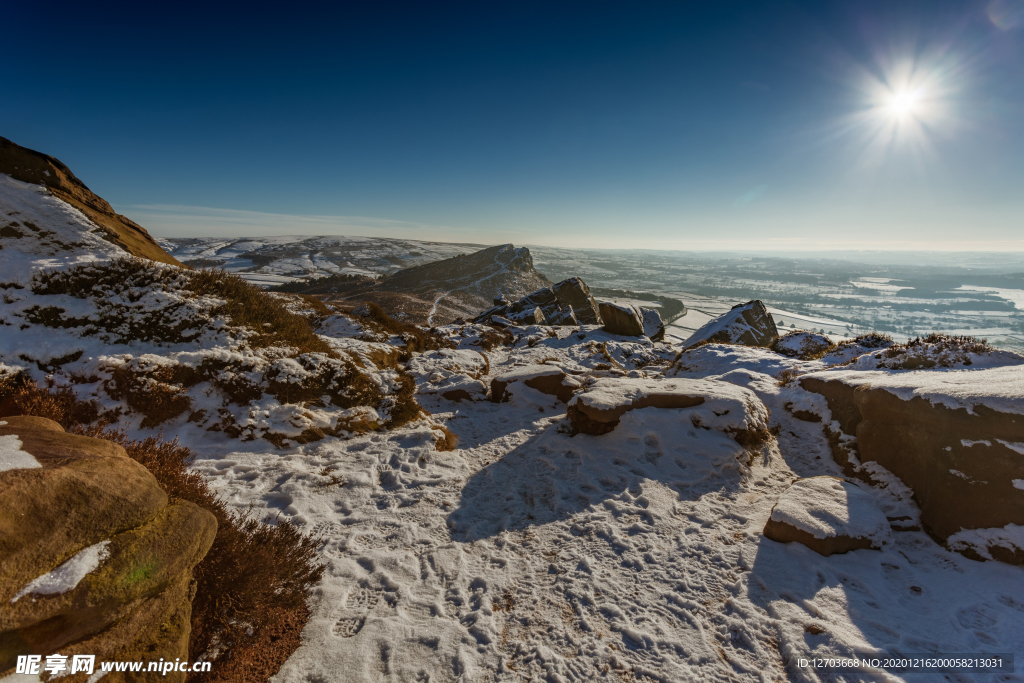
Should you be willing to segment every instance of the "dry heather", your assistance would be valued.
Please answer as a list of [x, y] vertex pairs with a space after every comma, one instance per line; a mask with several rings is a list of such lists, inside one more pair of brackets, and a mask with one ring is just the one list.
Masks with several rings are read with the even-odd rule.
[[318, 540], [303, 535], [293, 524], [283, 520], [256, 520], [249, 514], [231, 513], [198, 473], [187, 469], [192, 457], [189, 449], [158, 437], [131, 441], [124, 432], [96, 421], [96, 406], [76, 401], [70, 389], [40, 389], [16, 376], [0, 378], [0, 416], [33, 415], [53, 419], [72, 432], [114, 441], [124, 447], [129, 456], [149, 469], [171, 498], [190, 501], [212, 512], [218, 520], [218, 533], [209, 552], [192, 573], [198, 585], [193, 603], [189, 655], [190, 660], [213, 659], [218, 663], [210, 674], [202, 674], [202, 680], [261, 683], [272, 677], [299, 644], [301, 631], [310, 614], [306, 605], [309, 589], [319, 580], [325, 568], [316, 562]]
[[[79, 338], [95, 337], [108, 344], [130, 345], [134, 353], [113, 353], [70, 368], [63, 381], [92, 385], [122, 405], [123, 412], [140, 415], [142, 429], [153, 428], [184, 415], [197, 426], [245, 440], [263, 438], [282, 446], [289, 440], [304, 443], [332, 434], [401, 426], [424, 414], [415, 399], [415, 381], [400, 367], [413, 352], [453, 346], [440, 336], [392, 319], [373, 303], [362, 308], [358, 324], [365, 334], [350, 343], [332, 343], [316, 333], [319, 325], [336, 313], [314, 296], [271, 294], [230, 273], [211, 270], [183, 270], [132, 258], [120, 258], [106, 264], [93, 264], [37, 274], [30, 285], [36, 297], [54, 296], [53, 303], [36, 301], [21, 314], [26, 323], [61, 329]], [[83, 357], [80, 352], [64, 359], [26, 359], [48, 373]], [[141, 343], [178, 348], [148, 353], [134, 351]], [[76, 303], [74, 316], [64, 309], [72, 307], [67, 297], [86, 300], [85, 306]]]

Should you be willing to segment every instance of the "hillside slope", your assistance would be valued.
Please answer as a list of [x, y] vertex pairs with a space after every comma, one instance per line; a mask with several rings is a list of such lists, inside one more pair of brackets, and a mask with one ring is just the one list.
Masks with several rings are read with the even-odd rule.
[[[64, 164], [53, 157], [21, 146], [0, 136], [0, 172], [20, 182], [46, 187], [50, 194], [79, 212], [98, 228], [97, 235], [122, 249], [129, 254], [168, 264], [182, 265], [163, 249], [143, 227], [115, 212], [109, 203], [94, 193]], [[11, 215], [12, 208], [5, 201], [0, 206], [3, 210], [5, 224], [16, 222]], [[4, 237], [11, 238], [14, 234], [9, 231]], [[15, 229], [19, 226], [9, 226]]]
[[529, 249], [506, 244], [484, 249], [471, 254], [458, 256], [400, 270], [379, 283], [355, 287], [327, 299], [337, 303], [370, 301], [381, 305], [389, 314], [417, 324], [432, 325], [449, 323], [458, 318], [470, 318], [491, 305], [498, 296], [517, 299], [529, 293], [551, 285], [550, 281], [535, 269]]

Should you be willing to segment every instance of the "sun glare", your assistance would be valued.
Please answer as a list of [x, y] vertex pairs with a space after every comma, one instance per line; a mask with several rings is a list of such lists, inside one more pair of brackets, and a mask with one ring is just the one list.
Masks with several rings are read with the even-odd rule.
[[913, 115], [919, 111], [920, 105], [920, 94], [915, 91], [902, 91], [893, 93], [889, 101], [888, 108], [891, 114], [898, 118], [902, 118]]

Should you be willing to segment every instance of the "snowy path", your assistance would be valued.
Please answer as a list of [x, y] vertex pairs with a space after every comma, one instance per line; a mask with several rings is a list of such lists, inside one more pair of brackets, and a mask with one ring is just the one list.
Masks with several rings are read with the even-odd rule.
[[428, 315], [427, 320], [427, 327], [433, 327], [434, 323], [433, 319], [438, 309], [440, 302], [454, 290], [448, 290], [436, 298]]

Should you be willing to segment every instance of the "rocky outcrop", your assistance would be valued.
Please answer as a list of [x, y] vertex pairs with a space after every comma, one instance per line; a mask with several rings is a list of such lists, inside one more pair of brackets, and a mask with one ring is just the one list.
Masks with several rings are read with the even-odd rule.
[[[995, 368], [985, 370], [952, 372], [924, 371], [897, 374], [884, 372], [821, 372], [799, 379], [801, 387], [824, 396], [841, 434], [831, 434], [834, 456], [850, 475], [863, 477], [849, 456], [854, 455], [861, 462], [875, 461], [901, 479], [913, 491], [925, 530], [942, 542], [964, 530], [991, 529], [1024, 524], [1024, 452], [1024, 414], [1018, 412], [1020, 378], [1024, 378], [1024, 370], [1017, 368]], [[997, 543], [974, 553], [1024, 565], [1024, 549]], [[1003, 386], [1018, 398], [998, 396]]]
[[76, 177], [67, 166], [55, 158], [18, 145], [0, 136], [0, 172], [20, 181], [44, 186], [56, 197], [82, 212], [103, 231], [105, 239], [116, 244], [132, 255], [168, 264], [182, 265], [161, 247], [157, 243], [143, 227], [115, 212], [109, 203], [95, 194]]
[[627, 412], [644, 408], [683, 409], [702, 408], [689, 416], [692, 425], [708, 428], [716, 428], [731, 434], [744, 446], [755, 446], [768, 439], [767, 427], [768, 411], [752, 391], [716, 380], [672, 379], [601, 378], [592, 382], [569, 401], [567, 413], [574, 433], [600, 435], [613, 431]]
[[536, 365], [517, 368], [491, 379], [491, 401], [496, 402], [508, 401], [508, 394], [507, 387], [514, 382], [520, 382], [545, 394], [554, 396], [564, 403], [568, 402], [572, 397], [575, 391], [581, 387], [580, 382], [557, 366], [541, 365]]
[[690, 348], [703, 343], [721, 343], [763, 347], [770, 347], [779, 336], [774, 320], [759, 299], [742, 304], [738, 304], [726, 313], [710, 321], [695, 331], [684, 343], [684, 348]]
[[634, 306], [603, 301], [599, 303], [599, 312], [604, 323], [603, 329], [609, 333], [627, 336], [640, 336], [644, 334], [644, 325], [642, 315], [639, 309]]
[[[0, 673], [11, 668], [19, 654], [95, 654], [98, 660], [187, 659], [192, 597], [192, 568], [204, 557], [215, 537], [217, 525], [214, 515], [186, 501], [170, 501], [151, 473], [111, 441], [66, 434], [58, 424], [42, 418], [10, 417], [0, 421], [0, 531], [0, 554], [4, 559], [0, 572]], [[169, 680], [184, 681], [184, 673], [171, 675]], [[113, 681], [122, 675], [109, 674]]]
[[878, 507], [871, 496], [854, 484], [834, 477], [820, 476], [795, 481], [779, 498], [763, 531], [765, 537], [781, 543], [798, 542], [824, 556], [860, 549], [879, 549], [891, 539], [890, 528], [885, 515]]
[[[537, 290], [513, 302], [509, 301], [503, 297], [495, 299], [493, 306], [474, 318], [473, 322], [482, 323], [490, 322], [494, 318], [502, 318], [523, 324], [543, 324], [557, 326], [567, 325], [572, 326], [601, 324], [602, 320], [597, 304], [591, 295], [588, 287], [581, 279], [573, 277], [562, 281], [552, 286]], [[534, 322], [543, 316], [543, 323]], [[536, 309], [539, 309], [541, 316], [537, 315]]]

